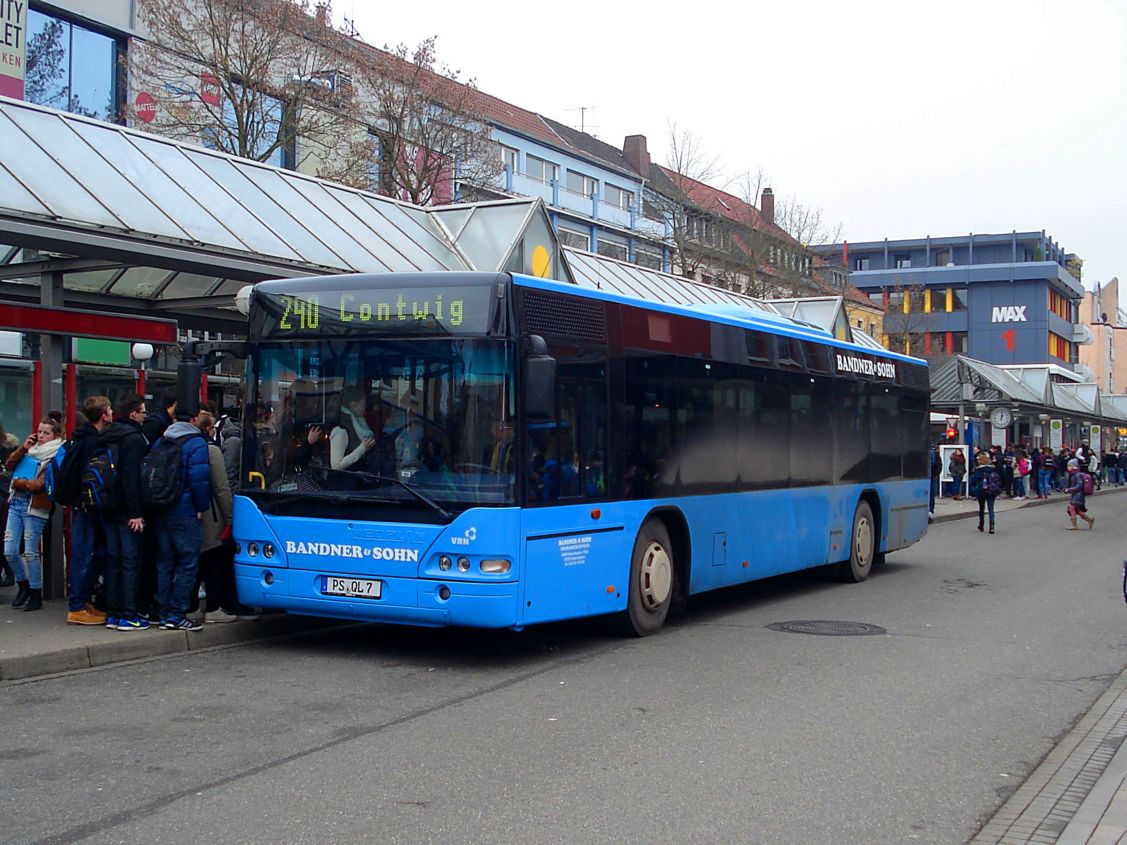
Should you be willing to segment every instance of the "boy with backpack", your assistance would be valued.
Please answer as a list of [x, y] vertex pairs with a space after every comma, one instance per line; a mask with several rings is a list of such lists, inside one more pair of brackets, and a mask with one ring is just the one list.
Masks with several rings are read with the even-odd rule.
[[980, 452], [976, 457], [975, 462], [976, 466], [971, 474], [969, 482], [969, 494], [978, 500], [978, 531], [982, 532], [984, 528], [984, 516], [987, 511], [989, 515], [989, 534], [995, 534], [995, 501], [1002, 488], [1002, 479], [994, 467], [990, 454], [986, 452]]
[[1094, 518], [1087, 516], [1086, 497], [1094, 492], [1094, 482], [1091, 475], [1081, 470], [1080, 460], [1073, 458], [1068, 463], [1069, 477], [1067, 491], [1070, 495], [1068, 510], [1071, 524], [1065, 530], [1078, 530], [1077, 516], [1087, 522], [1089, 530], [1094, 526]]
[[[100, 513], [80, 498], [72, 507], [72, 549], [68, 603], [67, 624], [88, 625], [104, 625], [107, 615], [95, 609], [89, 600], [99, 574], [95, 561], [95, 551], [103, 532]], [[86, 398], [83, 404], [82, 415], [85, 424], [76, 430], [67, 446], [63, 464], [66, 475], [73, 476], [77, 473], [80, 479], [85, 473], [91, 459], [99, 449], [99, 437], [102, 430], [112, 422], [111, 402], [104, 394]], [[71, 486], [68, 481], [60, 479], [60, 486]]]
[[118, 401], [114, 422], [101, 432], [100, 443], [114, 459], [117, 487], [112, 496], [107, 497], [101, 512], [106, 539], [106, 566], [107, 628], [122, 631], [139, 631], [149, 628], [149, 622], [137, 613], [138, 576], [140, 572], [145, 522], [143, 518], [141, 488], [141, 466], [148, 449], [148, 443], [141, 431], [146, 411], [144, 398], [131, 393]]
[[203, 625], [186, 617], [192, 591], [195, 586], [202, 539], [201, 517], [209, 509], [211, 500], [209, 460], [206, 440], [198, 426], [198, 412], [193, 418], [178, 412], [177, 419], [154, 444], [142, 464], [142, 496], [155, 518], [160, 553], [157, 563], [157, 586], [161, 629], [199, 631]]

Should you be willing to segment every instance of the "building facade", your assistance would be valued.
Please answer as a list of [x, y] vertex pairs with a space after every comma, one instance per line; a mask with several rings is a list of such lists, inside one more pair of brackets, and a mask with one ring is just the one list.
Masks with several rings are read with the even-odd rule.
[[1092, 344], [1081, 347], [1080, 360], [1093, 374], [1094, 379], [1103, 391], [1110, 394], [1127, 394], [1127, 312], [1121, 304], [1118, 291], [1118, 279], [1114, 278], [1108, 283], [1096, 286], [1095, 290], [1086, 292], [1081, 306], [1081, 319], [1090, 329], [1093, 336]]
[[1084, 292], [1079, 279], [1081, 260], [1065, 251], [1043, 232], [1013, 232], [1005, 234], [971, 234], [964, 236], [850, 243], [818, 248], [820, 255], [848, 269], [850, 281], [886, 310], [882, 341], [888, 347], [935, 360], [959, 354], [997, 365], [1056, 364], [1086, 375], [1078, 349], [1091, 342], [1092, 334], [1080, 319], [1080, 305]]

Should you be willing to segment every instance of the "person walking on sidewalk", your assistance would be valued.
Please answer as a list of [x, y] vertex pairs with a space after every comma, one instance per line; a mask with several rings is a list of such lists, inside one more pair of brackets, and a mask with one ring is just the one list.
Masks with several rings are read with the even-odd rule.
[[[10, 454], [5, 466], [12, 473], [11, 490], [4, 540], [4, 552], [13, 569], [18, 589], [17, 595], [11, 605], [29, 611], [42, 610], [42, 559], [40, 553], [41, 538], [51, 510], [51, 503], [45, 492], [44, 471], [63, 443], [61, 424], [48, 416], [41, 421], [35, 433], [28, 436], [23, 445]], [[21, 538], [23, 542], [23, 555], [19, 554]]]
[[163, 462], [159, 456], [166, 455], [177, 461], [173, 474], [178, 473], [178, 497], [171, 507], [156, 512], [159, 552], [157, 564], [157, 587], [162, 629], [200, 631], [203, 625], [186, 617], [192, 589], [196, 583], [202, 538], [202, 516], [209, 510], [211, 497], [209, 461], [207, 443], [198, 425], [198, 413], [190, 418], [178, 411], [177, 419], [153, 445], [149, 460]]
[[141, 491], [141, 464], [149, 446], [141, 430], [146, 411], [144, 398], [130, 393], [118, 401], [114, 420], [100, 435], [100, 443], [117, 455], [116, 466], [119, 489], [117, 503], [113, 509], [101, 512], [106, 540], [106, 570], [107, 628], [122, 631], [137, 631], [149, 628], [149, 622], [137, 613], [138, 582], [141, 566], [144, 526]]
[[1079, 459], [1073, 458], [1067, 464], [1069, 475], [1067, 491], [1070, 496], [1068, 511], [1070, 523], [1066, 530], [1078, 530], [1077, 516], [1087, 522], [1089, 530], [1094, 526], [1094, 518], [1087, 516], [1086, 496], [1091, 488], [1092, 482], [1087, 474], [1081, 470], [1081, 465]]
[[988, 511], [989, 519], [989, 534], [995, 534], [995, 501], [1002, 488], [1001, 478], [994, 466], [991, 456], [988, 452], [980, 452], [976, 459], [976, 468], [972, 471], [969, 481], [969, 494], [978, 500], [978, 531], [982, 532], [984, 528], [984, 516]]

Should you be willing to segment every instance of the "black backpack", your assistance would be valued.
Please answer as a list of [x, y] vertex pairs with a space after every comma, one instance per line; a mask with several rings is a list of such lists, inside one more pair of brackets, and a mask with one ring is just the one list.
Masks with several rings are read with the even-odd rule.
[[191, 434], [177, 438], [162, 437], [141, 461], [141, 493], [143, 505], [152, 509], [165, 510], [175, 507], [179, 502], [184, 490], [184, 471], [181, 445], [195, 434]]
[[79, 445], [72, 439], [65, 442], [45, 469], [44, 476], [46, 494], [53, 503], [64, 506], [72, 506], [78, 504], [82, 489], [83, 468], [79, 462]]
[[119, 448], [118, 443], [108, 446], [99, 444], [82, 469], [78, 506], [84, 511], [112, 511], [118, 506], [121, 496], [120, 481], [117, 468]]

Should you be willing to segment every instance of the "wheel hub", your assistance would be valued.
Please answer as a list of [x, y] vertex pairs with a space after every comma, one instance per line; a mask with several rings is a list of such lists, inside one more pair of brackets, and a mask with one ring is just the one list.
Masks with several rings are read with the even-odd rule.
[[870, 524], [865, 518], [858, 521], [855, 539], [855, 547], [857, 551], [856, 559], [860, 564], [864, 565], [871, 559], [873, 548], [873, 532]]
[[639, 585], [642, 601], [648, 610], [656, 610], [670, 598], [672, 584], [672, 565], [669, 555], [663, 547], [655, 541], [651, 541], [643, 552], [639, 574], [640, 581]]

